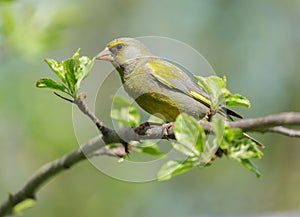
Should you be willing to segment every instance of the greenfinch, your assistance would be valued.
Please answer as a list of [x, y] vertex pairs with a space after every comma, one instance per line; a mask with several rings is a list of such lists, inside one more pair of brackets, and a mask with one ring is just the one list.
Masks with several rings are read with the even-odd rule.
[[[131, 38], [119, 38], [108, 43], [105, 49], [96, 56], [96, 59], [103, 60], [111, 62], [120, 75], [125, 91], [147, 112], [161, 118], [167, 122], [173, 122], [180, 113], [186, 113], [199, 120], [203, 118], [209, 113], [211, 104], [210, 97], [202, 88], [181, 69], [173, 64], [159, 57], [155, 56], [138, 40]], [[233, 111], [226, 108], [222, 107], [218, 112], [224, 116], [228, 117], [232, 116], [240, 118], [242, 117]]]

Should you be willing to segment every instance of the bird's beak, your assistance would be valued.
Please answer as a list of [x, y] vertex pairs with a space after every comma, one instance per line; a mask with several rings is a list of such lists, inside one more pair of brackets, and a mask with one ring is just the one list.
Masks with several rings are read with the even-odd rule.
[[110, 50], [106, 47], [106, 48], [97, 55], [96, 56], [95, 58], [99, 60], [111, 61], [115, 60], [114, 59]]

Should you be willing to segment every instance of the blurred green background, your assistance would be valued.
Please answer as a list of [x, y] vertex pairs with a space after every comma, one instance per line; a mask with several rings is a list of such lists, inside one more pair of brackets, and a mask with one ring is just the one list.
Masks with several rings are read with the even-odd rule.
[[[187, 43], [204, 55], [218, 74], [227, 76], [229, 88], [248, 97], [252, 103], [251, 109], [239, 110], [246, 117], [253, 117], [286, 111], [300, 111], [299, 93], [300, 89], [300, 0], [249, 0], [190, 0], [186, 1], [174, 0], [147, 1], [141, 0], [58, 1], [32, 0], [2, 1], [0, 3], [0, 179], [0, 201], [6, 200], [8, 192], [14, 192], [21, 187], [28, 177], [44, 163], [53, 160], [78, 147], [72, 123], [72, 109], [71, 105], [59, 99], [48, 91], [35, 88], [35, 81], [41, 77], [53, 77], [43, 60], [49, 57], [60, 60], [70, 57], [77, 48], [82, 48], [82, 54], [92, 57], [96, 54], [112, 39], [122, 36], [134, 37], [152, 35], [170, 37]], [[299, 209], [300, 197], [300, 140], [272, 134], [254, 135], [266, 145], [264, 158], [256, 162], [263, 175], [260, 179], [236, 163], [223, 159], [217, 160], [213, 166], [205, 169], [196, 169], [165, 182], [153, 182], [136, 184], [119, 181], [102, 174], [87, 161], [79, 164], [56, 177], [38, 193], [38, 204], [32, 209], [25, 211], [24, 216], [108, 216], [112, 217], [117, 216], [241, 216], [272, 212], [282, 212]], [[110, 64], [97, 62], [91, 73], [101, 73]], [[108, 121], [108, 114], [101, 114], [105, 121]]]

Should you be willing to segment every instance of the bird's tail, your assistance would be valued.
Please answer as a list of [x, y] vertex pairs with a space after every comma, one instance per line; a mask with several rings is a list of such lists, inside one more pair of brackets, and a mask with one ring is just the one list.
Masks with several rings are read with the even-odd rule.
[[266, 147], [260, 142], [249, 135], [245, 133], [243, 133], [244, 136], [252, 141], [257, 145], [262, 148]]
[[[232, 116], [233, 117], [237, 117], [235, 118], [243, 119], [243, 117], [234, 111], [229, 109], [225, 107], [222, 107], [219, 111], [220, 114], [226, 117], [231, 120], [233, 120]], [[244, 136], [252, 141], [259, 146], [263, 148], [265, 146], [262, 143], [245, 133], [243, 133]]]
[[219, 113], [224, 116], [230, 119], [231, 121], [232, 119], [232, 117], [237, 117], [235, 118], [243, 119], [243, 117], [239, 114], [232, 110], [225, 107], [221, 107], [223, 108], [220, 108]]

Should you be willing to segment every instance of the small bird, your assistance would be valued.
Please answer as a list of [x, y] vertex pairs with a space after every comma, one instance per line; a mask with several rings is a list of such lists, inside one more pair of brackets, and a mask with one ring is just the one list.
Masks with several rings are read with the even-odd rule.
[[[181, 69], [173, 64], [154, 55], [138, 40], [131, 38], [118, 38], [107, 44], [106, 48], [97, 55], [96, 59], [101, 60], [110, 61], [119, 73], [125, 90], [145, 111], [162, 119], [167, 122], [174, 122], [177, 116], [181, 113], [185, 113], [199, 120], [205, 117], [210, 111], [211, 102], [208, 93], [204, 90]], [[223, 107], [217, 112], [228, 118], [234, 117], [241, 118], [241, 116], [228, 108]]]

